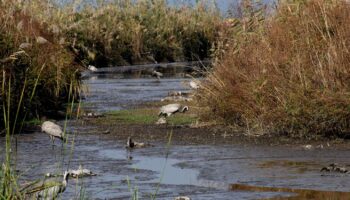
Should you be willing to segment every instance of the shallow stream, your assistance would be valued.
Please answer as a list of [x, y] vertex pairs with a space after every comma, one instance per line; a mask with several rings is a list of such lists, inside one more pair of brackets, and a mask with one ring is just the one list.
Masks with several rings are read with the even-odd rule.
[[[168, 146], [164, 143], [155, 143], [153, 147], [129, 151], [124, 148], [124, 141], [120, 141], [113, 134], [105, 135], [96, 133], [95, 128], [87, 124], [83, 124], [68, 128], [75, 133], [74, 146], [70, 144], [62, 147], [59, 141], [55, 141], [56, 146], [52, 147], [48, 136], [42, 133], [21, 134], [17, 136], [17, 150], [13, 149], [16, 165], [21, 175], [19, 179], [23, 182], [39, 178], [49, 172], [61, 173], [67, 169], [76, 169], [81, 164], [98, 175], [76, 179], [69, 179], [67, 190], [62, 194], [62, 199], [73, 199], [83, 193], [87, 199], [130, 199], [132, 192], [137, 191], [140, 199], [151, 199], [152, 194], [157, 192], [156, 199], [172, 199], [180, 195], [185, 195], [197, 200], [216, 199], [261, 199], [279, 197], [290, 197], [296, 194], [288, 192], [231, 190], [231, 184], [241, 184], [253, 186], [262, 186], [333, 191], [349, 191], [350, 174], [338, 174], [320, 172], [321, 167], [333, 163], [350, 164], [350, 150], [344, 149], [328, 149], [315, 148], [310, 150], [297, 146], [293, 147], [258, 145], [196, 145], [190, 146], [172, 145]], [[166, 96], [169, 90], [189, 90], [184, 82], [191, 79], [179, 78], [163, 78], [160, 82], [150, 76], [136, 79], [110, 75], [94, 76], [85, 80], [84, 84], [89, 87], [89, 92], [83, 104], [86, 108], [96, 112], [104, 112], [113, 110], [130, 108], [144, 102], [157, 101]], [[4, 146], [4, 142], [1, 138], [0, 145]]]

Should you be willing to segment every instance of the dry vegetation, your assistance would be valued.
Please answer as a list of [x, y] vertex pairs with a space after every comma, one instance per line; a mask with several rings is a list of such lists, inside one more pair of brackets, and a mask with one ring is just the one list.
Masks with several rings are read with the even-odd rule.
[[[0, 41], [1, 45], [0, 54], [2, 72], [1, 81], [2, 85], [1, 100], [5, 107], [10, 106], [11, 117], [13, 124], [17, 122], [15, 115], [20, 114], [19, 118], [20, 122], [24, 117], [31, 118], [39, 118], [44, 115], [51, 117], [57, 114], [57, 110], [64, 109], [63, 103], [67, 103], [70, 93], [79, 93], [79, 81], [78, 72], [89, 64], [105, 67], [111, 65], [135, 64], [141, 62], [188, 60], [204, 59], [209, 57], [211, 49], [217, 35], [217, 25], [222, 20], [216, 9], [204, 1], [193, 7], [184, 6], [170, 7], [164, 0], [148, 1], [119, 1], [112, 2], [102, 1], [96, 5], [82, 3], [74, 0], [72, 4], [56, 5], [43, 0], [35, 1], [21, 1], [15, 2], [7, 0], [0, 4]], [[5, 123], [1, 122], [0, 128]], [[0, 110], [6, 110], [2, 106]], [[61, 1], [51, 1], [57, 3]]]
[[[0, 6], [0, 42], [1, 46], [0, 53], [0, 63], [1, 71], [0, 82], [2, 86], [0, 101], [2, 105], [0, 109], [3, 114], [0, 118], [0, 127], [20, 125], [22, 121], [25, 117], [30, 118], [38, 117], [39, 118], [43, 115], [57, 114], [57, 110], [64, 109], [63, 104], [68, 102], [69, 94], [78, 93], [79, 89], [79, 82], [77, 74], [79, 66], [74, 60], [75, 56], [68, 50], [64, 46], [59, 43], [60, 34], [50, 30], [49, 25], [34, 17], [30, 6], [21, 6], [11, 1], [4, 1]], [[10, 124], [3, 124], [5, 122]]]
[[150, 1], [142, 0], [134, 2], [130, 0], [112, 2], [104, 1], [96, 6], [89, 4], [80, 4], [78, 11], [76, 5], [67, 5], [61, 8], [55, 7], [51, 8], [52, 16], [48, 18], [44, 12], [40, 18], [49, 24], [53, 25], [66, 35], [65, 40], [71, 44], [70, 48], [78, 55], [80, 61], [86, 64], [92, 64], [100, 67], [145, 63], [192, 60], [197, 60], [204, 59], [209, 57], [212, 44], [216, 37], [216, 25], [220, 22], [221, 18], [217, 10], [207, 2], [199, 3], [193, 7], [186, 6], [170, 7], [165, 0], [160, 0]]
[[318, 0], [296, 1], [281, 2], [272, 15], [266, 17], [261, 10], [252, 9], [252, 5], [246, 5], [244, 17], [231, 23], [232, 28], [225, 33], [227, 43], [226, 47], [219, 49], [218, 60], [214, 69], [209, 75], [204, 88], [204, 94], [200, 99], [202, 105], [210, 107], [208, 112], [211, 116], [205, 115], [201, 117], [209, 117], [213, 116], [228, 124], [246, 128], [249, 133], [260, 134], [272, 133], [285, 134], [291, 136], [313, 138], [319, 136], [333, 136], [348, 137], [350, 133], [350, 26], [350, 4], [345, 1]]

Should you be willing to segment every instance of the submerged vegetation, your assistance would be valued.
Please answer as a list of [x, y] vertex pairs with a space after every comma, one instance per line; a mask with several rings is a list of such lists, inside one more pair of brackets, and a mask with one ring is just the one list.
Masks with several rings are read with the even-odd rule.
[[294, 1], [281, 1], [271, 15], [265, 14], [263, 9], [257, 9], [255, 5], [247, 4], [244, 9], [243, 16], [240, 20], [234, 20], [231, 29], [225, 31], [225, 37], [227, 44], [218, 54], [218, 58], [214, 68], [207, 78], [200, 101], [204, 105], [209, 107], [208, 113], [202, 116], [220, 121], [240, 127], [245, 127], [249, 133], [261, 134], [272, 133], [285, 134], [289, 136], [312, 138], [319, 136], [335, 137], [348, 137], [350, 133], [350, 57], [349, 49], [350, 43], [350, 23], [350, 4], [346, 1], [311, 0], [299, 1]]

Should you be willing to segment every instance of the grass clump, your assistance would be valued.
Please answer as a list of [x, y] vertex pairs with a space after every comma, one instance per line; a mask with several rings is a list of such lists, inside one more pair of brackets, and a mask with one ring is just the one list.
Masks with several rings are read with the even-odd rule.
[[345, 1], [312, 0], [298, 1], [281, 1], [274, 12], [269, 16], [251, 4], [246, 5], [242, 19], [236, 21], [231, 28], [230, 36], [226, 35], [227, 47], [218, 55], [219, 60], [210, 74], [204, 86], [204, 93], [199, 100], [203, 105], [208, 106], [210, 115], [205, 117], [214, 117], [229, 124], [247, 128], [249, 133], [277, 133], [286, 134], [290, 136], [312, 138], [319, 136], [327, 136], [346, 137], [350, 136], [350, 50], [350, 26], [348, 22], [350, 18], [350, 4]]
[[[120, 123], [133, 124], [155, 124], [159, 118], [158, 115], [158, 110], [154, 109], [130, 109], [132, 110], [128, 110], [112, 111], [107, 113], [107, 118], [110, 120], [102, 119], [104, 118], [99, 119], [103, 124], [103, 121], [110, 123], [106, 121], [111, 121]], [[186, 125], [194, 123], [196, 121], [196, 117], [190, 114], [184, 114], [180, 113], [182, 114], [177, 114], [167, 118], [168, 124], [179, 125]]]

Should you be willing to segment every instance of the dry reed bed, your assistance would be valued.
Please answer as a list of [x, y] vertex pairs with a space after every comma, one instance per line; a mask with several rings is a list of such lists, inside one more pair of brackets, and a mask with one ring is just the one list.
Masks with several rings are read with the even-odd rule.
[[0, 41], [1, 45], [0, 54], [0, 60], [1, 74], [0, 78], [1, 88], [0, 109], [1, 113], [9, 113], [9, 116], [4, 115], [0, 115], [0, 127], [3, 129], [5, 117], [10, 122], [11, 128], [20, 125], [24, 118], [30, 119], [35, 117], [39, 118], [44, 115], [57, 114], [56, 110], [64, 109], [63, 104], [67, 103], [69, 98], [69, 94], [78, 93], [79, 90], [78, 69], [82, 67], [74, 61], [75, 56], [63, 45], [59, 43], [60, 34], [52, 31], [47, 24], [40, 21], [34, 17], [24, 8], [11, 1], [6, 1], [0, 5]]
[[233, 28], [234, 37], [228, 37], [229, 47], [223, 50], [213, 71], [209, 75], [200, 100], [201, 104], [208, 107], [208, 113], [201, 117], [219, 118], [218, 122], [222, 122], [244, 128], [251, 134], [286, 134], [290, 136], [312, 138], [319, 136], [327, 136], [348, 137], [350, 132], [350, 23], [350, 4], [343, 1], [311, 0], [309, 1], [291, 1], [279, 4], [277, 9], [272, 15], [267, 17], [260, 10], [246, 13], [243, 19], [235, 24]]
[[122, 1], [110, 3], [104, 3], [100, 4], [95, 7], [85, 3], [79, 10], [75, 9], [74, 5], [70, 5], [60, 8], [55, 7], [50, 9], [52, 14], [48, 18], [46, 13], [39, 13], [39, 17], [44, 21], [53, 26], [58, 27], [60, 31], [66, 35], [66, 41], [70, 43], [72, 48], [79, 56], [80, 60], [85, 64], [92, 64], [98, 67], [105, 67], [108, 65], [124, 65], [131, 64], [173, 61], [194, 60], [209, 58], [211, 49], [217, 34], [217, 24], [221, 22], [222, 18], [216, 9], [212, 6], [204, 1], [193, 7], [185, 6], [174, 7], [170, 6], [163, 0], [157, 0], [153, 1]]
[[[124, 64], [144, 62], [204, 59], [208, 57], [217, 35], [217, 27], [221, 20], [220, 14], [209, 4], [200, 3], [193, 7], [184, 6], [180, 7], [170, 7], [164, 0], [148, 1], [139, 1], [135, 4], [130, 1], [125, 1], [98, 4], [97, 7], [87, 4], [77, 5], [75, 0], [72, 4], [57, 6], [43, 0], [36, 1], [4, 1], [0, 6], [0, 38], [2, 45], [0, 52], [1, 66], [4, 73], [2, 77], [3, 88], [1, 92], [3, 99], [7, 99], [7, 93], [12, 93], [9, 102], [11, 113], [16, 113], [18, 105], [22, 108], [18, 111], [29, 118], [39, 117], [53, 113], [62, 108], [63, 102], [67, 103], [69, 93], [79, 93], [78, 71], [89, 64], [93, 64], [101, 67], [111, 64]], [[20, 50], [19, 46], [25, 42], [30, 46]], [[6, 89], [10, 80], [12, 82], [11, 89]], [[46, 39], [43, 43], [40, 39]]]

